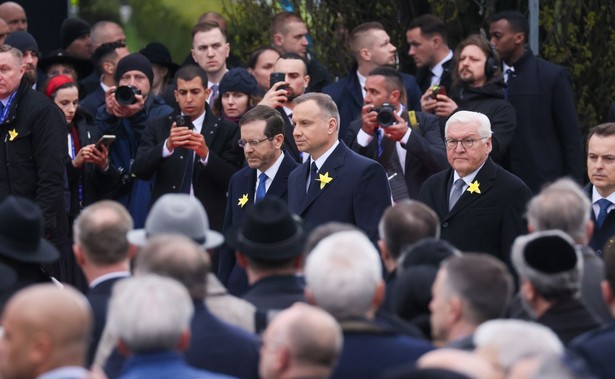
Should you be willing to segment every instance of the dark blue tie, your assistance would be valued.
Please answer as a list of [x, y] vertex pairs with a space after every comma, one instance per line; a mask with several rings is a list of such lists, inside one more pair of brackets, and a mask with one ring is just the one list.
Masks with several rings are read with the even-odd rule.
[[605, 220], [608, 213], [607, 211], [608, 209], [612, 204], [612, 202], [607, 199], [601, 199], [597, 201], [600, 210], [597, 218], [596, 221], [598, 228], [601, 228]]
[[378, 158], [381, 158], [383, 153], [384, 149], [383, 139], [384, 133], [382, 129], [378, 128], [377, 130], [378, 138]]
[[266, 191], [266, 181], [268, 177], [265, 173], [261, 173], [259, 176], [259, 181], [255, 197], [255, 202], [257, 202], [261, 200], [265, 197]]
[[314, 182], [316, 179], [316, 177], [318, 169], [314, 161], [312, 161], [311, 165], [310, 176], [308, 184], [308, 188], [307, 191], [309, 192], [310, 189], [314, 183]]

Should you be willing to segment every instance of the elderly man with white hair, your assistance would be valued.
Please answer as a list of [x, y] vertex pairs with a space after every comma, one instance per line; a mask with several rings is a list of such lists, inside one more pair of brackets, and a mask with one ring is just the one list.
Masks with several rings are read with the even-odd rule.
[[332, 235], [322, 240], [307, 257], [305, 268], [306, 288], [306, 297], [308, 301], [327, 311], [341, 323], [345, 345], [338, 365], [331, 378], [377, 378], [384, 370], [397, 365], [414, 361], [433, 348], [428, 342], [397, 333], [388, 326], [377, 321], [374, 317], [376, 311], [384, 299], [385, 286], [382, 277], [382, 269], [378, 253], [367, 237], [359, 231], [344, 231]]
[[489, 155], [492, 149], [491, 121], [482, 113], [467, 111], [460, 111], [453, 114], [445, 124], [445, 140], [448, 161], [451, 167], [432, 176], [424, 183], [419, 194], [419, 199], [435, 210], [441, 221], [441, 239], [448, 241], [461, 250], [490, 253], [508, 264], [510, 247], [517, 236], [527, 232], [523, 217], [525, 206], [531, 196], [531, 191], [521, 180], [493, 162]]

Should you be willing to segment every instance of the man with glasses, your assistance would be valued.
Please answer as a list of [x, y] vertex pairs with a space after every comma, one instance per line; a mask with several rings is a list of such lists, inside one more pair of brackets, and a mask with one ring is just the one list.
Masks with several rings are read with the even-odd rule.
[[529, 188], [518, 178], [494, 163], [489, 156], [492, 148], [491, 123], [484, 114], [468, 111], [458, 111], [451, 116], [445, 125], [445, 140], [448, 161], [451, 167], [432, 176], [424, 184], [419, 194], [419, 199], [434, 209], [441, 220], [441, 238], [449, 242], [462, 251], [484, 252], [495, 256], [510, 265], [509, 255], [512, 244], [516, 237], [526, 232], [526, 226], [522, 218], [526, 204], [532, 196]]
[[[266, 197], [277, 197], [286, 202], [288, 197], [287, 184], [289, 174], [298, 164], [290, 155], [282, 150], [284, 139], [284, 122], [279, 112], [269, 106], [258, 105], [243, 115], [239, 122], [241, 140], [237, 143], [243, 150], [247, 165], [232, 176], [228, 190], [228, 198], [224, 222], [224, 229], [225, 233], [233, 226], [241, 222], [244, 218], [247, 210], [257, 202]], [[226, 249], [220, 253], [219, 260], [218, 276], [232, 294], [241, 294], [247, 287], [245, 271], [236, 264], [234, 250]]]
[[203, 204], [209, 216], [212, 229], [221, 232], [226, 204], [226, 193], [231, 176], [240, 168], [243, 160], [237, 141], [239, 136], [237, 126], [216, 116], [206, 102], [211, 90], [207, 88], [207, 75], [199, 66], [190, 65], [182, 68], [175, 75], [175, 96], [181, 110], [181, 117], [165, 117], [151, 122], [143, 132], [141, 144], [134, 162], [134, 172], [138, 178], [147, 179], [155, 176], [151, 205], [164, 193], [188, 193], [198, 198]]

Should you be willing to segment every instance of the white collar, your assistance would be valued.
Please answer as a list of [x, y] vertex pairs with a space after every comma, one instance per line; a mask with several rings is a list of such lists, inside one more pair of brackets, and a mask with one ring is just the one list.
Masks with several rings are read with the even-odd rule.
[[[323, 165], [327, 159], [333, 152], [338, 145], [340, 140], [336, 140], [335, 142], [322, 156], [315, 160], [318, 171]], [[309, 157], [313, 160], [314, 162], [313, 158]]]

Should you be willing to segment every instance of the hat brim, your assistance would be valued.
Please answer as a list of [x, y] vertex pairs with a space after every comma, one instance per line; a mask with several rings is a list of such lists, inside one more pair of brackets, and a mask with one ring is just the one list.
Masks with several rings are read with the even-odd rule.
[[60, 254], [56, 247], [48, 241], [43, 239], [40, 242], [38, 249], [34, 251], [25, 251], [10, 243], [4, 238], [0, 237], [0, 255], [13, 259], [20, 262], [31, 263], [50, 263], [59, 260]]
[[91, 62], [81, 59], [66, 55], [62, 55], [60, 56], [54, 56], [43, 58], [39, 61], [38, 66], [44, 71], [54, 64], [69, 64], [73, 66], [78, 76], [78, 79], [83, 79], [92, 73], [94, 68]]
[[303, 253], [305, 242], [308, 234], [303, 223], [299, 220], [294, 220], [297, 226], [295, 235], [285, 240], [274, 243], [268, 243], [264, 244], [248, 240], [244, 235], [242, 231], [242, 223], [237, 224], [230, 228], [226, 236], [227, 244], [236, 250], [250, 257], [266, 261], [273, 261], [273, 262], [289, 260]]
[[[210, 230], [205, 230], [205, 242], [201, 243], [195, 242], [203, 249], [210, 249], [219, 246], [224, 242], [224, 238], [222, 234], [216, 231]], [[127, 237], [128, 241], [132, 244], [140, 247], [146, 245], [148, 241], [152, 236], [148, 236], [147, 230], [143, 229], [136, 229], [128, 232]], [[172, 232], [168, 234], [181, 234], [179, 233], [172, 233]]]

